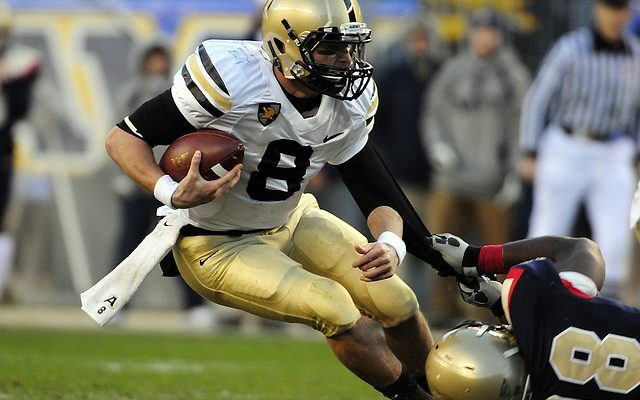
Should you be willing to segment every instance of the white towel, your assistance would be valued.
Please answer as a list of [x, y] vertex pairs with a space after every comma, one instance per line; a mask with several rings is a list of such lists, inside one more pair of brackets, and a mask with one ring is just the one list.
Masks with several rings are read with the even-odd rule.
[[81, 294], [82, 309], [101, 326], [105, 325], [130, 299], [144, 279], [171, 249], [178, 239], [180, 228], [188, 223], [178, 214], [169, 214], [159, 222], [151, 233], [147, 235], [131, 254], [114, 269], [93, 286]]

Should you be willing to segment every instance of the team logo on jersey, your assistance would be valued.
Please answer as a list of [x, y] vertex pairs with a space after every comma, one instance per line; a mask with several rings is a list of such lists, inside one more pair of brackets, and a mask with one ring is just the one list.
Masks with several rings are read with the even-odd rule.
[[264, 126], [266, 126], [272, 123], [279, 116], [281, 107], [280, 103], [260, 103], [258, 106], [258, 119], [260, 123]]

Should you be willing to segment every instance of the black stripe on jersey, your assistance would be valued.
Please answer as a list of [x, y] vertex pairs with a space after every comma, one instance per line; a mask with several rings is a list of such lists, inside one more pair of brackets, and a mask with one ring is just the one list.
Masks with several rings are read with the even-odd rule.
[[198, 54], [206, 70], [209, 75], [220, 89], [225, 93], [229, 95], [228, 89], [227, 88], [214, 65], [211, 59], [205, 49], [201, 43], [198, 48]]
[[202, 107], [212, 115], [217, 118], [219, 118], [225, 114], [220, 110], [214, 106], [213, 106], [193, 80], [185, 64], [182, 69], [182, 75], [186, 85], [194, 97]]

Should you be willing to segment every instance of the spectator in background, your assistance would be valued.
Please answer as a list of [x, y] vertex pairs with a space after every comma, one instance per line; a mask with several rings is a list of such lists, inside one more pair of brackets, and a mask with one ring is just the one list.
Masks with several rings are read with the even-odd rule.
[[[119, 117], [136, 108], [149, 99], [161, 93], [171, 84], [172, 60], [169, 45], [160, 39], [154, 39], [139, 46], [134, 52], [132, 63], [133, 77], [125, 82], [117, 95], [116, 104], [116, 112]], [[127, 257], [150, 231], [157, 221], [156, 210], [161, 204], [154, 198], [153, 194], [141, 188], [124, 175], [120, 173], [114, 180], [114, 189], [119, 198], [120, 208], [120, 232], [116, 241], [116, 246], [114, 254], [113, 267]], [[184, 295], [184, 306], [187, 311], [187, 321], [193, 328], [205, 328], [212, 327], [215, 323], [215, 316], [211, 307], [198, 295], [185, 284], [180, 281], [180, 288]]]
[[640, 37], [640, 1], [636, 0], [631, 0], [631, 7], [632, 15], [631, 20], [629, 24], [629, 31], [637, 37]]
[[12, 41], [11, 32], [12, 17], [10, 7], [3, 2], [0, 6], [0, 302], [4, 296], [4, 289], [12, 266], [15, 247], [13, 236], [9, 233], [5, 224], [5, 216], [10, 198], [13, 173], [13, 142], [12, 131], [15, 124], [26, 116], [30, 108], [34, 83], [40, 68], [40, 55], [33, 49], [16, 44]]
[[580, 203], [584, 201], [595, 242], [600, 246], [607, 266], [605, 283], [602, 291], [605, 296], [620, 299], [619, 289], [627, 274], [631, 241], [631, 236], [627, 230], [628, 215], [635, 184], [634, 160], [637, 162], [639, 137], [637, 124], [640, 111], [640, 44], [626, 30], [630, 15], [629, 0], [598, 0], [593, 8], [594, 26], [572, 32], [560, 38], [548, 54], [524, 102], [521, 129], [522, 148], [527, 154], [522, 166], [523, 177], [534, 181], [534, 198], [529, 233], [530, 237], [545, 235], [565, 235], [570, 233]]
[[406, 193], [417, 200], [411, 202], [420, 209], [426, 209], [425, 198], [431, 176], [431, 167], [423, 145], [420, 130], [420, 116], [425, 107], [426, 95], [436, 71], [440, 68], [441, 59], [434, 50], [437, 46], [438, 39], [434, 29], [426, 18], [422, 17], [413, 22], [401, 40], [403, 51], [381, 67], [376, 76], [379, 92], [379, 113], [376, 118], [376, 124], [372, 136], [375, 145], [391, 171], [398, 179]]
[[[519, 180], [517, 175], [518, 143], [518, 128], [520, 105], [530, 82], [528, 72], [509, 47], [503, 43], [499, 17], [493, 10], [481, 9], [470, 16], [469, 48], [445, 63], [432, 85], [429, 95], [428, 107], [423, 123], [423, 138], [435, 172], [430, 207], [429, 226], [432, 231], [448, 230], [469, 235], [473, 232], [485, 243], [501, 243], [509, 240], [511, 205], [517, 200], [519, 193]], [[440, 311], [443, 319], [460, 315], [460, 308], [450, 300], [457, 289], [446, 280], [436, 280], [434, 309]]]
[[[133, 73], [132, 78], [125, 82], [117, 93], [115, 105], [117, 116], [121, 116], [132, 107], [137, 107], [150, 98], [162, 92], [170, 82], [171, 55], [167, 44], [157, 39], [152, 42], [145, 43], [134, 50], [134, 54], [131, 61]], [[117, 240], [114, 256], [114, 265], [116, 265], [129, 255], [150, 230], [152, 222], [156, 219], [156, 209], [161, 205], [151, 194], [141, 189], [128, 178], [120, 173], [114, 180], [114, 189], [120, 200], [121, 220], [119, 225], [121, 230]]]
[[[441, 46], [432, 21], [426, 15], [420, 15], [410, 25], [400, 39], [400, 43], [391, 46], [396, 52], [387, 63], [373, 71], [378, 85], [380, 102], [371, 139], [394, 176], [398, 179], [405, 193], [423, 219], [427, 218], [429, 184], [431, 180], [431, 168], [426, 151], [422, 144], [420, 129], [420, 116], [427, 98], [426, 94], [433, 78], [441, 63]], [[422, 304], [426, 304], [426, 268], [416, 258], [409, 256], [401, 273], [405, 279], [413, 288]]]

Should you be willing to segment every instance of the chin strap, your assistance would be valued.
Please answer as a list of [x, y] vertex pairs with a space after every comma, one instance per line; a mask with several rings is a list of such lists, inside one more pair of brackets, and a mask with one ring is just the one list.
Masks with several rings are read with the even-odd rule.
[[277, 54], [275, 50], [271, 41], [270, 41], [266, 44], [268, 44], [269, 50], [271, 53], [271, 61], [273, 66], [281, 70], [281, 64], [277, 56]]

